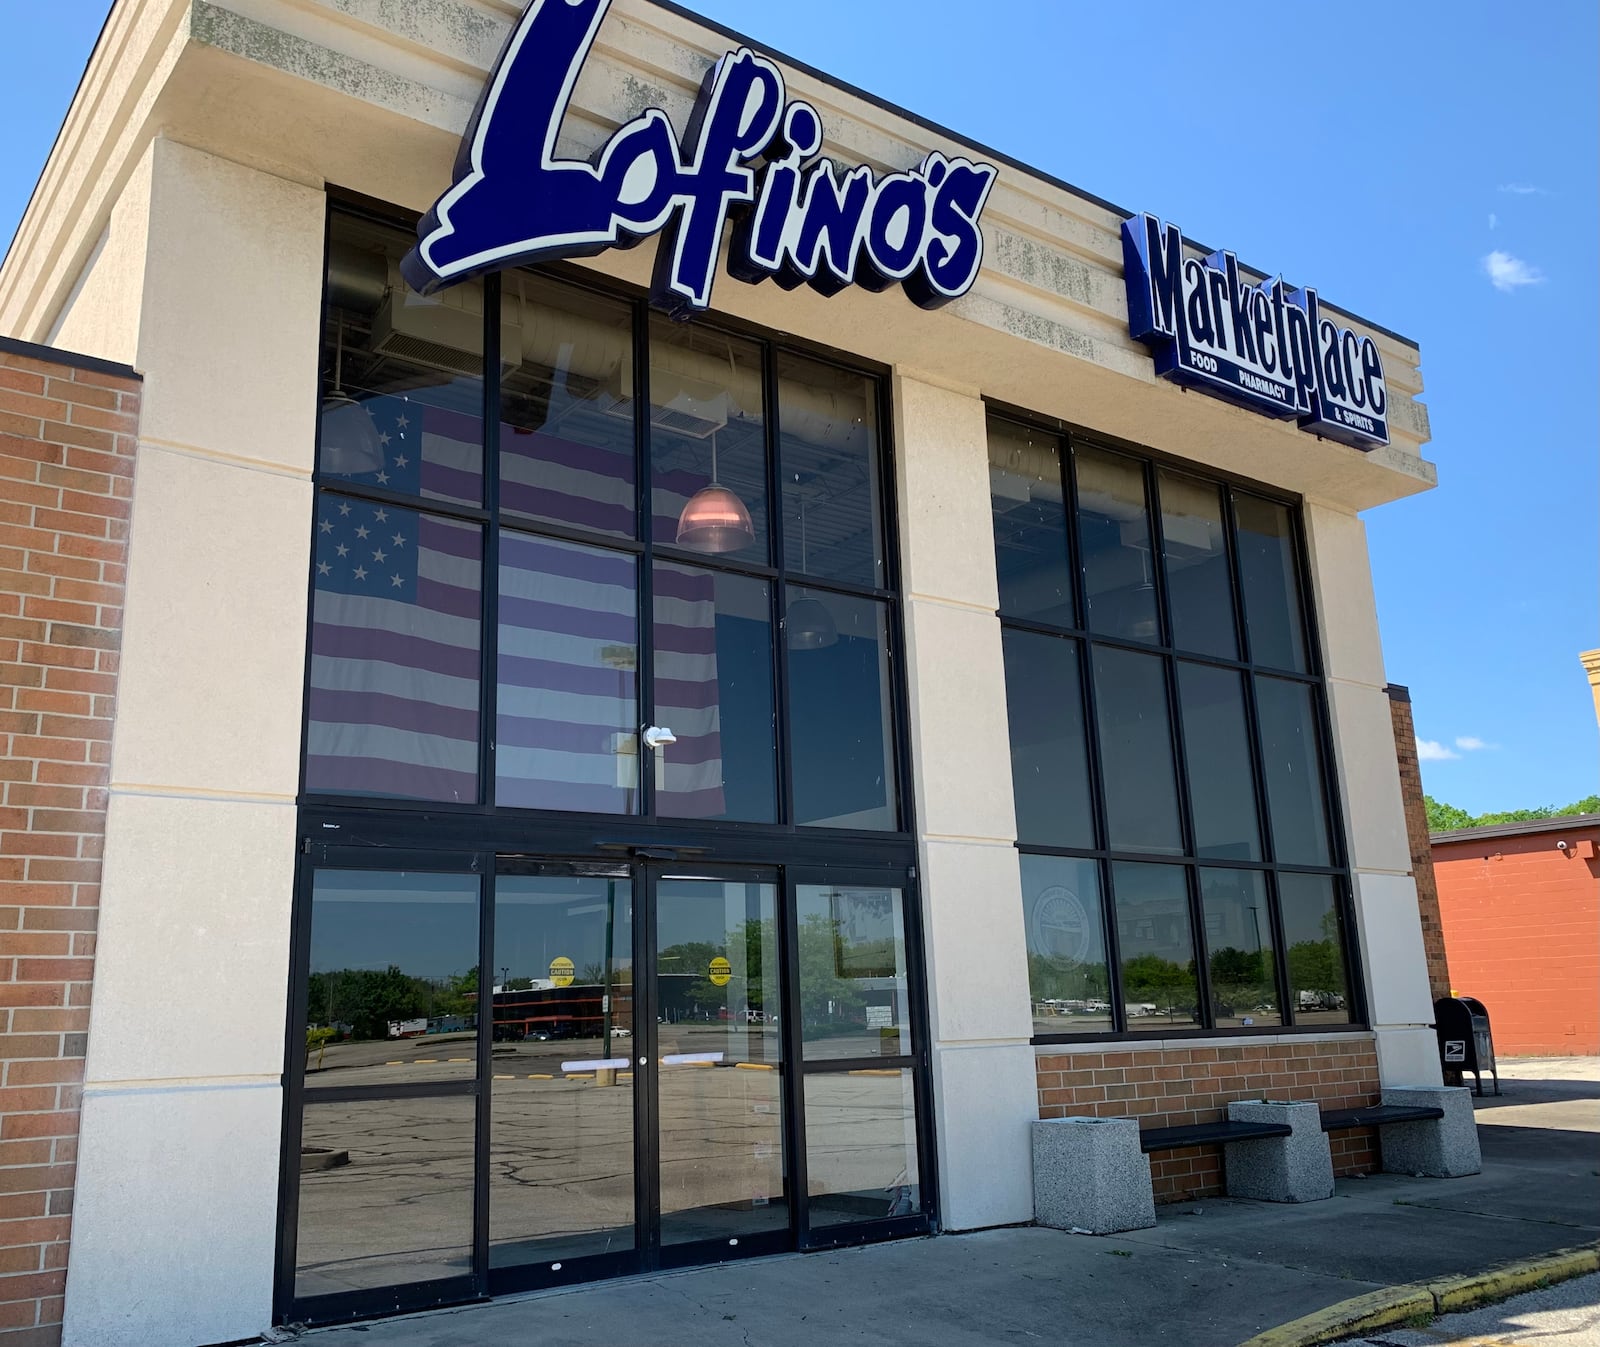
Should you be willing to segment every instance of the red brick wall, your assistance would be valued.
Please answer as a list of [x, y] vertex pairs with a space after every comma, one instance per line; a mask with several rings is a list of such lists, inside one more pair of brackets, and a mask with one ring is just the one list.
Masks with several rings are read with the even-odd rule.
[[79, 1102], [87, 1035], [137, 419], [140, 383], [133, 372], [0, 338], [0, 808], [0, 1283], [0, 1336], [9, 1347], [59, 1343], [74, 1184]]
[[[1374, 1103], [1380, 1094], [1375, 1046], [1369, 1035], [1349, 1039], [1175, 1048], [1143, 1048], [1133, 1043], [1040, 1052], [1036, 1060], [1041, 1118], [1076, 1116], [1134, 1117], [1142, 1127], [1176, 1126], [1222, 1119], [1229, 1101], [1264, 1098], [1315, 1101], [1330, 1108]], [[1150, 1156], [1156, 1201], [1169, 1202], [1217, 1195], [1223, 1191], [1222, 1147], [1208, 1146], [1156, 1153]], [[1377, 1168], [1378, 1157], [1372, 1129], [1357, 1129], [1329, 1136], [1336, 1174], [1367, 1173]]]
[[1600, 844], [1600, 826], [1592, 822], [1555, 831], [1435, 843], [1433, 857], [1454, 990], [1482, 1001], [1488, 1010], [1497, 1055], [1600, 1055]]
[[1439, 897], [1433, 864], [1424, 792], [1417, 755], [1412, 708], [1408, 689], [1391, 684], [1388, 689], [1407, 829], [1412, 872], [1415, 880], [1431, 994], [1435, 1001], [1451, 994], [1447, 947], [1443, 932]]

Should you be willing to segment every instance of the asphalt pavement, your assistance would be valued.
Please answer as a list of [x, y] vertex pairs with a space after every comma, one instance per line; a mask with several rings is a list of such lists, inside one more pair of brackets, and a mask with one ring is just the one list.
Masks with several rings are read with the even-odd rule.
[[1471, 1312], [1443, 1316], [1421, 1329], [1391, 1328], [1372, 1336], [1347, 1341], [1344, 1347], [1600, 1347], [1600, 1274], [1591, 1274]]
[[[1338, 1181], [1333, 1200], [1291, 1206], [1219, 1199], [1160, 1207], [1155, 1228], [1101, 1239], [1028, 1227], [894, 1243], [835, 1253], [792, 1255], [520, 1297], [482, 1305], [304, 1334], [305, 1347], [519, 1347], [550, 1343], [643, 1341], [675, 1347], [805, 1347], [859, 1343], [887, 1347], [986, 1347], [990, 1344], [1046, 1342], [1064, 1347], [1134, 1347], [1171, 1343], [1194, 1347], [1234, 1347], [1258, 1333], [1364, 1293], [1399, 1284], [1468, 1272], [1600, 1240], [1600, 1060], [1503, 1063], [1501, 1096], [1477, 1101], [1485, 1170], [1467, 1179], [1433, 1180], [1386, 1174]], [[1557, 1316], [1507, 1341], [1575, 1347], [1591, 1339], [1558, 1335], [1593, 1330], [1594, 1277], [1533, 1313]], [[1453, 1340], [1489, 1344], [1519, 1324], [1490, 1320], [1489, 1334]], [[1367, 1341], [1413, 1347], [1395, 1328]]]

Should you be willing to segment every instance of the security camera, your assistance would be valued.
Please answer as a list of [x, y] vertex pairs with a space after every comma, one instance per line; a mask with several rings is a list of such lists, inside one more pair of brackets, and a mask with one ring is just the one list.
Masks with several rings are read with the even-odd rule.
[[1556, 843], [1557, 849], [1563, 851], [1567, 851], [1569, 848], [1567, 841], [1561, 840]]

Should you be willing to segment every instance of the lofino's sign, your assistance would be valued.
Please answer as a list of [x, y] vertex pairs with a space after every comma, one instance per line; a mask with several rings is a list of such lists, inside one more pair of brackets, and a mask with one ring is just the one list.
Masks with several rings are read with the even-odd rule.
[[1131, 336], [1153, 348], [1157, 374], [1269, 416], [1296, 419], [1302, 428], [1365, 451], [1388, 443], [1388, 394], [1380, 352], [1371, 337], [1341, 327], [1323, 312], [1314, 288], [1289, 290], [1280, 278], [1255, 284], [1243, 280], [1234, 254], [1222, 251], [1202, 260], [1185, 256], [1180, 229], [1147, 214], [1124, 221], [1122, 231]]
[[998, 172], [993, 166], [931, 152], [915, 169], [878, 176], [867, 166], [843, 168], [818, 157], [824, 136], [817, 109], [788, 95], [777, 66], [744, 46], [723, 56], [708, 73], [681, 141], [662, 109], [648, 108], [618, 129], [589, 161], [557, 158], [556, 140], [576, 83], [611, 0], [533, 0], [511, 33], [462, 141], [453, 184], [419, 226], [418, 243], [402, 265], [407, 281], [422, 293], [473, 275], [531, 261], [592, 255], [660, 234], [651, 302], [680, 318], [708, 307], [726, 223], [734, 220], [728, 271], [748, 283], [770, 278], [788, 290], [807, 284], [827, 295], [854, 284], [878, 291], [899, 283], [915, 304], [932, 309], [966, 292], [976, 279], [984, 253], [979, 217]]

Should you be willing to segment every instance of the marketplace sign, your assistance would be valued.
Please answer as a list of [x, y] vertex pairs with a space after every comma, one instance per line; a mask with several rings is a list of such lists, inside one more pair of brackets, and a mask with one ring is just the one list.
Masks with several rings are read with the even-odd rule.
[[1269, 416], [1297, 420], [1301, 428], [1362, 450], [1389, 444], [1388, 395], [1380, 352], [1372, 338], [1340, 326], [1323, 311], [1314, 288], [1289, 289], [1280, 278], [1253, 284], [1243, 279], [1234, 253], [1221, 251], [1202, 260], [1185, 256], [1181, 230], [1146, 213], [1122, 223], [1130, 334], [1153, 349], [1157, 375]]
[[770, 277], [786, 290], [808, 285], [828, 296], [854, 284], [877, 291], [898, 283], [918, 306], [933, 309], [965, 293], [977, 278], [985, 248], [979, 218], [998, 169], [933, 151], [914, 169], [877, 176], [869, 166], [844, 167], [817, 157], [824, 141], [821, 116], [808, 102], [788, 100], [784, 78], [775, 64], [744, 46], [725, 54], [708, 72], [681, 140], [663, 110], [649, 107], [619, 128], [588, 161], [556, 157], [557, 135], [610, 0], [533, 0], [511, 33], [464, 136], [452, 186], [419, 225], [417, 246], [401, 264], [407, 282], [422, 294], [477, 274], [535, 261], [594, 255], [660, 234], [651, 303], [682, 319], [708, 308], [725, 225], [733, 221], [728, 271], [750, 284]]

